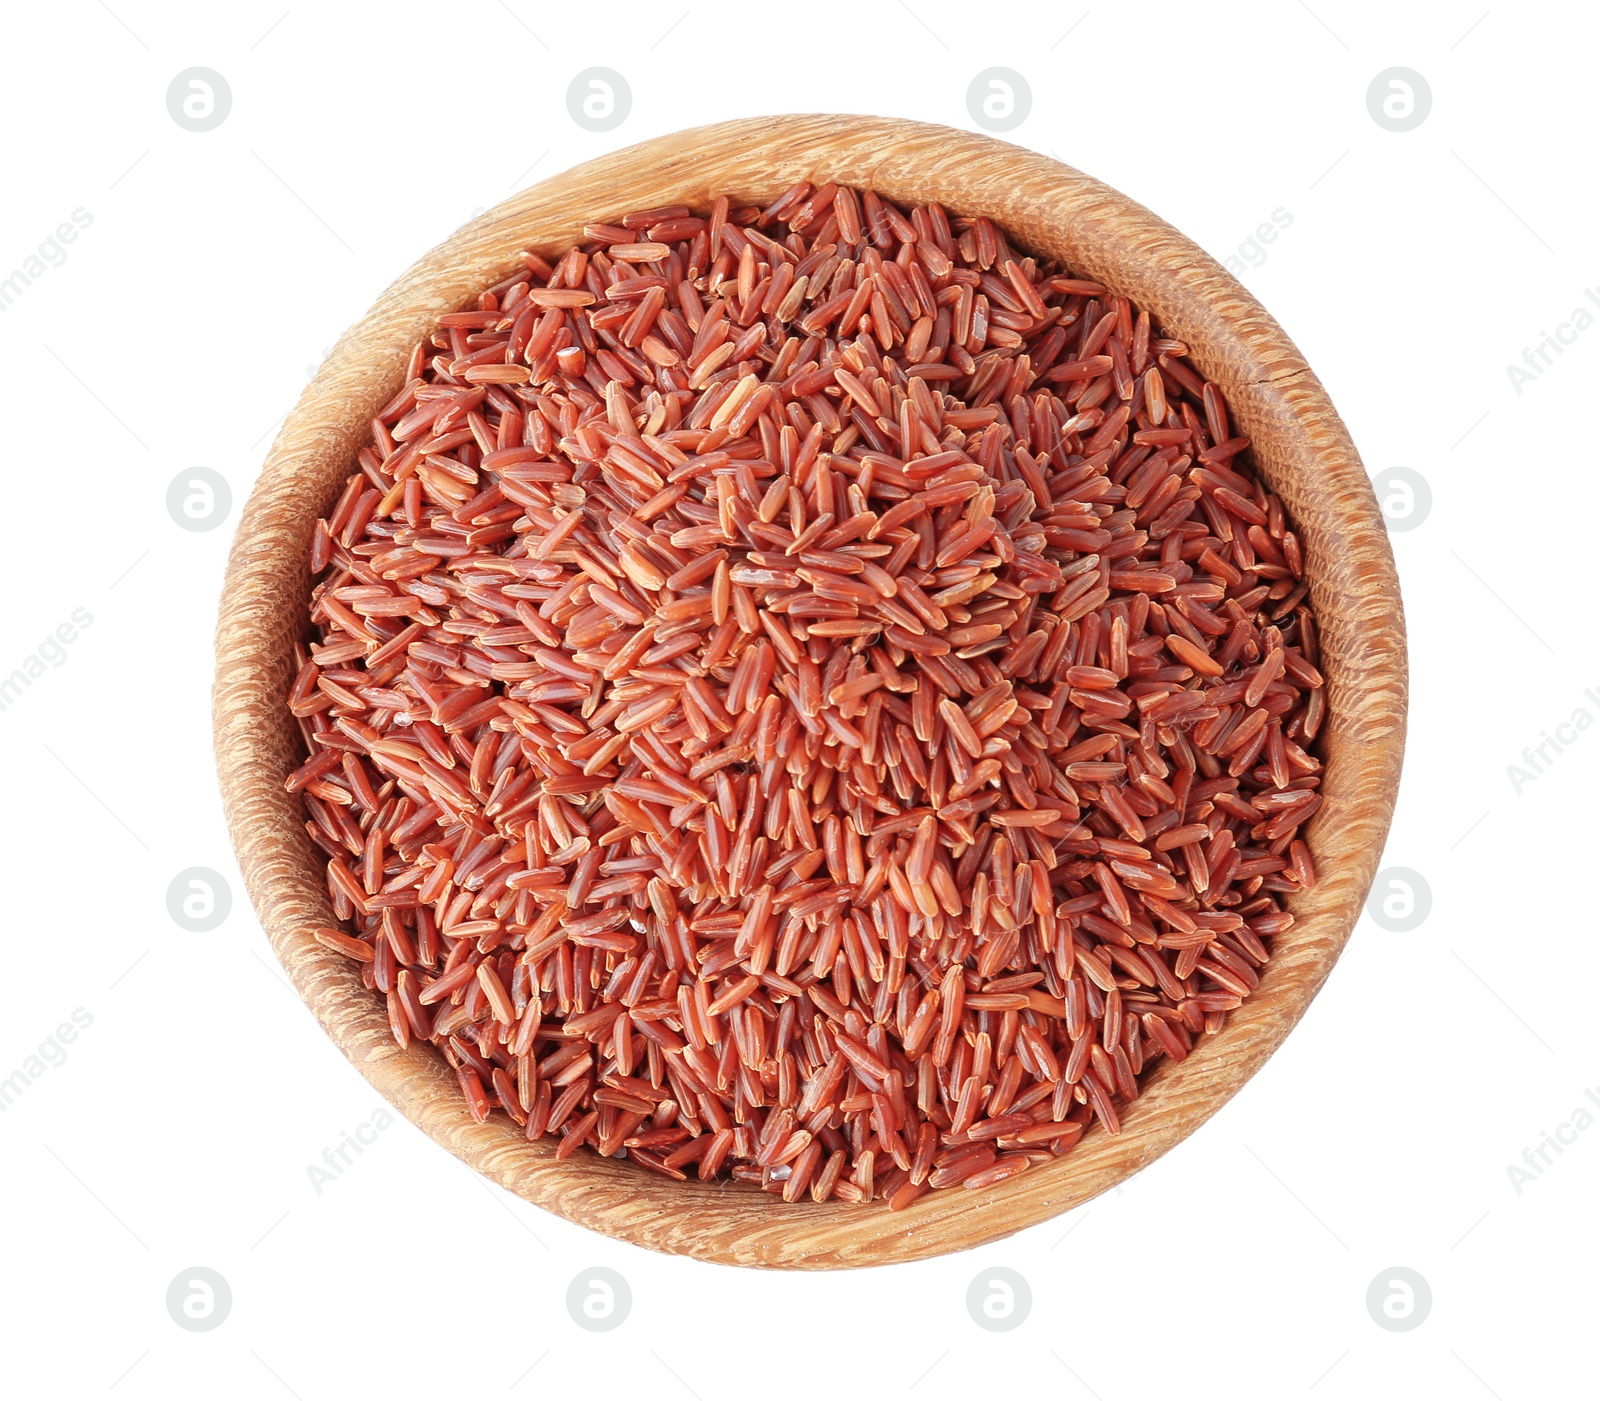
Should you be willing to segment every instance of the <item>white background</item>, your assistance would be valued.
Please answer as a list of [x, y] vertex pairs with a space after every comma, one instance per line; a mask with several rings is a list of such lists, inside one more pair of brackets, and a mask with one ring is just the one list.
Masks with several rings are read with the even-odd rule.
[[[1590, 1394], [1600, 1130], [1563, 1128], [1573, 1143], [1517, 1191], [1507, 1170], [1596, 1093], [1593, 729], [1516, 792], [1506, 767], [1579, 707], [1600, 718], [1600, 663], [1594, 652], [1596, 327], [1517, 394], [1506, 369], [1599, 287], [1593, 86], [1599, 24], [1577, 6], [1373, 3], [960, 5], [941, 0], [797, 6], [664, 4], [194, 5], [66, 0], [7, 11], [1, 277], [81, 208], [93, 223], [0, 314], [6, 504], [0, 676], [82, 607], [94, 621], [0, 717], [6, 903], [0, 1079], [28, 1063], [76, 1007], [93, 1023], [0, 1114], [6, 1262], [0, 1289], [0, 1386], [10, 1395], [197, 1397], [540, 1395], [559, 1385], [673, 1396], [971, 1395], [978, 1386], [1078, 1397], [1518, 1397]], [[970, 127], [967, 84], [991, 64], [1024, 73], [1034, 106], [1008, 140], [1057, 155], [1143, 201], [1242, 273], [1320, 373], [1375, 475], [1406, 465], [1431, 484], [1432, 513], [1395, 540], [1412, 641], [1412, 726], [1402, 797], [1384, 863], [1425, 877], [1432, 912], [1410, 933], [1388, 933], [1367, 917], [1304, 1022], [1261, 1074], [1202, 1131], [1114, 1194], [990, 1248], [912, 1266], [817, 1276], [734, 1271], [655, 1255], [582, 1231], [492, 1188], [400, 1119], [319, 1195], [306, 1170], [381, 1103], [326, 1040], [274, 964], [233, 865], [209, 752], [210, 637], [229, 537], [274, 430], [328, 346], [408, 264], [480, 209], [567, 165], [676, 128], [767, 111], [872, 111]], [[603, 1264], [630, 1281], [633, 1312], [616, 1332], [581, 1332], [563, 1303], [574, 1275]], [[1004, 1264], [1031, 1284], [1032, 1316], [1009, 1334], [980, 1331], [963, 1302], [974, 1274]], [[168, 882], [192, 865], [224, 874], [234, 909], [214, 933], [186, 933], [166, 913]], [[626, 76], [633, 110], [618, 130], [594, 135], [568, 117], [567, 83], [595, 64]], [[227, 1278], [233, 1310], [215, 1332], [181, 1331], [165, 1309], [168, 1282], [198, 1264]], [[222, 473], [234, 498], [222, 529], [185, 533], [166, 513], [168, 482], [197, 465]], [[213, 132], [183, 131], [166, 111], [168, 82], [194, 64], [225, 75], [234, 106]], [[1397, 64], [1425, 75], [1434, 105], [1420, 128], [1393, 134], [1368, 115], [1368, 82]], [[1434, 1299], [1421, 1327], [1394, 1334], [1368, 1316], [1368, 1283], [1395, 1265], [1421, 1272]], [[1262, 258], [1239, 246], [1277, 209], [1293, 218]]]

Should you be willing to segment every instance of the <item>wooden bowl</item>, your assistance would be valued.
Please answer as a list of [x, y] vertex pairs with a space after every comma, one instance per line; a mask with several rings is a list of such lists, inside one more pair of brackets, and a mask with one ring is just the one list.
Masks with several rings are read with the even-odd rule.
[[[726, 1263], [818, 1270], [920, 1259], [992, 1241], [1077, 1206], [1151, 1162], [1205, 1122], [1262, 1065], [1306, 1009], [1345, 943], [1367, 893], [1391, 818], [1404, 741], [1406, 670], [1401, 602], [1386, 532], [1356, 450], [1321, 385], [1277, 323], [1209, 255], [1143, 207], [1072, 168], [996, 140], [942, 127], [871, 117], [805, 115], [735, 121], [665, 136], [579, 166], [516, 195], [454, 234], [397, 281], [335, 347], [277, 436], [239, 525], [220, 606], [214, 698], [215, 748], [227, 816], [245, 882], [276, 955], [334, 1042], [392, 1104], [456, 1156], [516, 1194], [584, 1226], [651, 1248]], [[442, 312], [459, 308], [513, 268], [519, 249], [562, 250], [581, 240], [581, 224], [675, 201], [705, 208], [719, 192], [765, 204], [795, 181], [832, 179], [908, 204], [937, 200], [958, 214], [988, 214], [1024, 248], [1059, 260], [1149, 309], [1161, 328], [1190, 345], [1194, 364], [1220, 386], [1267, 482], [1282, 498], [1304, 541], [1329, 690], [1324, 803], [1310, 836], [1321, 880], [1291, 902], [1298, 923], [1278, 939], [1257, 991], [1181, 1064], [1162, 1061], [1112, 1137], [1093, 1129], [1067, 1156], [989, 1190], [933, 1192], [898, 1214], [881, 1204], [788, 1204], [745, 1185], [671, 1181], [585, 1150], [557, 1163], [549, 1142], [529, 1144], [505, 1115], [476, 1125], [467, 1114], [454, 1076], [431, 1046], [396, 1047], [380, 1000], [363, 988], [352, 963], [312, 941], [310, 929], [334, 922], [321, 868], [283, 779], [299, 764], [299, 738], [283, 701], [293, 673], [292, 643], [306, 628], [312, 522], [332, 506], [377, 411], [400, 388], [409, 352]]]

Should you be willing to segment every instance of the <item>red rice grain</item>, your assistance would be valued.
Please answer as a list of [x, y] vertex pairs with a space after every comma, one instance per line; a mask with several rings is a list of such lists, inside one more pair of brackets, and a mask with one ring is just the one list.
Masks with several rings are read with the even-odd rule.
[[301, 793], [341, 928], [311, 931], [385, 997], [395, 1039], [430, 1041], [453, 1067], [475, 1120], [503, 1109], [529, 1136], [625, 1158], [672, 1179], [733, 1177], [790, 1200], [910, 1203], [929, 1190], [991, 1187], [1071, 1149], [1094, 1118], [1109, 1132], [1158, 1059], [1181, 1060], [1255, 988], [1272, 941], [1294, 923], [1283, 899], [1316, 881], [1302, 829], [1321, 804], [1315, 740], [1326, 710], [1300, 544], [1231, 429], [1223, 397], [1128, 299], [1015, 251], [992, 222], [892, 207], [871, 192], [799, 184], [765, 210], [719, 199], [707, 215], [676, 205], [597, 225], [553, 263], [536, 253], [467, 309], [441, 316], [311, 544], [313, 631], [287, 699], [310, 755], [286, 786]]

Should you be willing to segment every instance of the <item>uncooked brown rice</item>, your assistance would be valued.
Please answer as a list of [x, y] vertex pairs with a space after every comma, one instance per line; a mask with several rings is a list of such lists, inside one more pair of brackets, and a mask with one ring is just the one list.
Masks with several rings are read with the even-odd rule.
[[1111, 1133], [1153, 1061], [1184, 1058], [1256, 985], [1272, 940], [1294, 922], [1282, 900], [1316, 879], [1301, 829], [1321, 803], [1315, 743], [1325, 705], [1300, 544], [1230, 428], [1222, 395], [1128, 299], [1015, 251], [994, 224], [829, 185], [795, 185], [769, 206], [659, 207], [584, 228], [585, 243], [550, 262], [533, 252], [469, 309], [441, 315], [311, 546], [313, 628], [288, 699], [311, 756], [287, 783], [303, 795], [339, 927], [313, 931], [385, 998], [395, 1039], [432, 1041], [457, 1072], [468, 1111], [481, 1122], [498, 1108], [563, 1157], [586, 1145], [670, 1177], [730, 1175], [792, 1200], [886, 1200], [898, 1210], [932, 1188], [995, 1185], [1070, 1149], [1094, 1118]]

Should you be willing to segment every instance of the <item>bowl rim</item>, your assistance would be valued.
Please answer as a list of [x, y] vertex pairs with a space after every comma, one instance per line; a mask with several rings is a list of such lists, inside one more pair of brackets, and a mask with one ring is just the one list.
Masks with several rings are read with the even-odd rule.
[[[1407, 680], [1403, 616], [1390, 546], [1365, 469], [1328, 396], [1291, 341], [1255, 299], [1203, 250], [1135, 201], [1058, 161], [983, 135], [886, 117], [799, 114], [736, 120], [660, 136], [584, 163], [518, 193], [454, 233], [405, 272], [339, 341], [282, 425], [240, 518], [219, 603], [213, 697], [214, 745], [225, 810], [243, 878], [274, 953], [331, 1039], [394, 1107], [470, 1166], [526, 1200], [597, 1231], [641, 1246], [727, 1264], [820, 1269], [904, 1262], [985, 1244], [1080, 1205], [1168, 1151], [1218, 1110], [1275, 1051], [1327, 977], [1363, 906], [1392, 815], [1403, 750]], [[1324, 805], [1310, 832], [1320, 883], [1291, 901], [1298, 923], [1278, 939], [1257, 990], [1183, 1062], [1153, 1070], [1115, 1137], [1093, 1129], [1064, 1157], [985, 1191], [931, 1193], [897, 1214], [882, 1204], [787, 1204], [740, 1184], [676, 1183], [585, 1151], [558, 1163], [548, 1142], [528, 1144], [504, 1115], [476, 1125], [464, 1109], [454, 1076], [430, 1048], [394, 1044], [382, 1002], [364, 989], [351, 963], [311, 939], [311, 928], [335, 922], [297, 801], [283, 789], [299, 741], [283, 704], [308, 592], [309, 531], [367, 435], [372, 414], [399, 388], [407, 354], [440, 312], [457, 308], [510, 269], [522, 247], [558, 250], [578, 240], [581, 224], [666, 202], [705, 207], [715, 192], [768, 200], [797, 180], [834, 178], [905, 204], [937, 199], [957, 213], [987, 213], [1022, 247], [1049, 254], [1126, 295], [1189, 345], [1192, 362], [1220, 386], [1262, 472], [1303, 534], [1330, 691]]]

